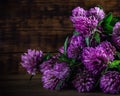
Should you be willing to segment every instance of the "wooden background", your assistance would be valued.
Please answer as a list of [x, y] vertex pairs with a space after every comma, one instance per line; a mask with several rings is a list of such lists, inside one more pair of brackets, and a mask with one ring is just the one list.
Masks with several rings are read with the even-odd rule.
[[26, 50], [30, 48], [34, 49], [40, 49], [44, 51], [45, 52], [55, 52], [55, 50], [62, 46], [65, 39], [67, 35], [72, 34], [73, 29], [72, 24], [69, 18], [72, 9], [78, 6], [80, 6], [87, 9], [95, 6], [100, 5], [104, 8], [106, 13], [110, 12], [109, 11], [113, 12], [114, 15], [119, 16], [120, 16], [120, 0], [0, 0], [0, 74], [15, 74], [24, 73], [24, 71], [21, 67], [20, 64], [20, 57]]

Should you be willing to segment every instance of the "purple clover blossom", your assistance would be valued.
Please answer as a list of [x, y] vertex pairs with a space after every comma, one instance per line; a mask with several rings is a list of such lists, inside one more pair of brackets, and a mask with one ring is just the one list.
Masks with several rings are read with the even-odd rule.
[[74, 26], [76, 31], [81, 33], [79, 34], [82, 35], [82, 36], [85, 37], [91, 36], [92, 32], [96, 27], [98, 23], [98, 22], [95, 18], [91, 18], [80, 16], [75, 18], [73, 17], [71, 17], [71, 21], [73, 22], [73, 26]]
[[95, 79], [90, 73], [84, 70], [82, 73], [83, 74], [77, 73], [75, 77], [75, 78], [72, 83], [73, 83], [73, 85], [78, 91], [79, 92], [89, 92], [93, 90], [95, 85], [96, 80]]
[[91, 72], [92, 74], [96, 76], [96, 75], [100, 75], [103, 70], [104, 69], [105, 69], [108, 63], [108, 59], [106, 54], [105, 54], [104, 50], [102, 50], [98, 48], [96, 49], [97, 48], [88, 47], [84, 48], [84, 49], [82, 53], [82, 61], [87, 70]]
[[58, 51], [63, 54], [64, 52], [64, 46], [60, 47]]
[[44, 61], [40, 66], [40, 72], [44, 73], [46, 70], [52, 69], [53, 64], [54, 66], [54, 62], [51, 58], [50, 60]]
[[100, 79], [100, 87], [104, 93], [108, 93], [113, 94], [119, 93], [120, 89], [120, 73], [116, 71], [109, 71], [103, 75]]
[[48, 60], [43, 62], [40, 66], [40, 72], [44, 73], [44, 71], [49, 70], [51, 70], [57, 61], [58, 61], [56, 56], [54, 56]]
[[42, 81], [43, 83], [43, 87], [47, 89], [54, 90], [54, 89], [57, 90], [56, 88], [58, 84], [62, 82], [62, 86], [61, 84], [60, 88], [57, 89], [59, 89], [63, 88], [65, 84], [64, 80], [67, 78], [68, 78], [70, 69], [67, 64], [67, 63], [62, 62], [60, 63], [56, 62], [52, 68], [47, 68], [49, 69], [45, 68], [47, 69], [43, 71]]
[[105, 53], [110, 61], [113, 61], [114, 60], [114, 56], [116, 51], [115, 47], [111, 45], [113, 44], [109, 43], [111, 42], [105, 41], [103, 42], [96, 47], [99, 49], [104, 50]]
[[80, 7], [76, 7], [76, 8], [72, 10], [72, 16], [75, 18], [79, 16], [86, 16], [87, 11]]
[[117, 22], [114, 27], [113, 30], [112, 37], [113, 43], [119, 50], [120, 48], [120, 22]]
[[78, 60], [82, 59], [81, 58], [82, 49], [87, 45], [85, 45], [85, 41], [84, 37], [83, 37], [80, 35], [73, 35], [70, 40], [69, 46], [68, 46], [67, 50], [67, 54], [68, 58], [72, 58]]
[[74, 35], [71, 37], [70, 44], [80, 47], [82, 49], [86, 46], [84, 37], [83, 37], [80, 35]]
[[117, 22], [114, 27], [113, 30], [113, 35], [120, 35], [120, 22]]
[[41, 61], [42, 61], [43, 57], [43, 52], [41, 51], [36, 50], [34, 49], [35, 50], [28, 49], [27, 53], [24, 53], [21, 57], [21, 61], [22, 59], [21, 64], [25, 69], [26, 69], [29, 74], [34, 75], [35, 75]]
[[70, 44], [67, 49], [67, 54], [68, 58], [72, 58], [78, 60], [82, 59], [81, 58], [81, 48], [79, 46], [75, 46], [72, 44]]
[[95, 16], [94, 17], [99, 21], [102, 20], [105, 16], [105, 14], [102, 8], [101, 10], [99, 7], [93, 7], [95, 8], [91, 8], [88, 12], [88, 16], [91, 17]]
[[69, 68], [67, 63], [63, 62], [59, 63], [61, 62], [58, 63], [57, 61], [53, 68], [54, 72], [54, 76], [55, 74], [56, 78], [60, 79], [63, 79], [67, 77], [68, 77], [70, 70], [70, 68]]
[[53, 70], [45, 70], [42, 77], [43, 87], [47, 89], [54, 90], [56, 86], [59, 81], [60, 80], [56, 78], [53, 73]]

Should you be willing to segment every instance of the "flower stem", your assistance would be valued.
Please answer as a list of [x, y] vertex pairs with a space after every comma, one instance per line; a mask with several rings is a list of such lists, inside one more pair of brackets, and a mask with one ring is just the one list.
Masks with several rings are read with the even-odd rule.
[[29, 80], [31, 81], [34, 75], [31, 75]]

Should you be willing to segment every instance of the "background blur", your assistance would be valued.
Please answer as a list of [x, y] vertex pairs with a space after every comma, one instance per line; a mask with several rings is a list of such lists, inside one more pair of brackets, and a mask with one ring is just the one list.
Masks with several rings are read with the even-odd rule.
[[58, 48], [62, 46], [67, 35], [72, 34], [73, 30], [72, 24], [69, 18], [71, 14], [72, 9], [78, 6], [80, 6], [86, 9], [99, 5], [103, 6], [104, 9], [106, 13], [111, 12], [112, 12], [114, 16], [120, 16], [120, 0], [0, 0], [0, 74], [15, 74], [24, 73], [25, 71], [20, 65], [20, 56], [30, 48], [33, 49], [40, 49], [44, 51], [45, 52], [55, 52]]

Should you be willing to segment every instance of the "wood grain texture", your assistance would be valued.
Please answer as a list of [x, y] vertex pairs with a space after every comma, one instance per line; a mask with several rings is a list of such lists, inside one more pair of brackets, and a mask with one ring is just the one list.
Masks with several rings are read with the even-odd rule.
[[0, 65], [3, 67], [0, 67], [0, 74], [7, 73], [5, 74], [12, 73], [18, 73], [19, 68], [18, 66], [20, 62], [20, 55], [28, 49], [30, 48], [34, 49], [40, 49], [44, 51], [45, 52], [49, 51], [50, 52], [54, 52], [56, 48], [57, 49], [62, 46], [67, 35], [72, 34], [73, 30], [72, 24], [69, 18], [72, 9], [78, 6], [80, 6], [86, 9], [99, 5], [103, 6], [103, 7], [107, 13], [110, 11], [115, 15], [119, 16], [120, 14], [119, 10], [120, 8], [120, 4], [119, 0], [0, 0], [0, 60]]
[[0, 96], [120, 96], [120, 94], [112, 95], [114, 94], [105, 94], [103, 93], [99, 90], [100, 91], [96, 90], [94, 91], [96, 92], [84, 93], [80, 93], [73, 89], [66, 89], [59, 91], [53, 91], [47, 90], [42, 87], [42, 84], [40, 80], [40, 76], [38, 75], [37, 75], [34, 77], [33, 78], [30, 82], [29, 79], [29, 75], [8, 75], [10, 76], [0, 77]]

